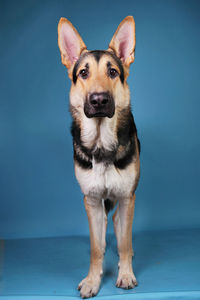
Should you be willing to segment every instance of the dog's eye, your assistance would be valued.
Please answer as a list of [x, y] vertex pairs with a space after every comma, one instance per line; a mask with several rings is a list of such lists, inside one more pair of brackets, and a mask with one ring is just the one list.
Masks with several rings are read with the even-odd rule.
[[89, 74], [89, 71], [87, 69], [84, 69], [80, 70], [79, 76], [80, 75], [83, 79], [87, 79]]
[[112, 68], [111, 67], [108, 71], [108, 73], [109, 77], [114, 78], [118, 75], [118, 71], [116, 69]]

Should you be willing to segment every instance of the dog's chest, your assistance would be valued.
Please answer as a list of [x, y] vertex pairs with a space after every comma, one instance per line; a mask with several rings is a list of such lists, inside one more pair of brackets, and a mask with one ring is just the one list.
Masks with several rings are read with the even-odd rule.
[[98, 163], [93, 160], [93, 168], [90, 170], [84, 170], [77, 165], [75, 166], [77, 179], [81, 187], [83, 193], [87, 196], [93, 198], [100, 198], [107, 199], [105, 198], [113, 199], [120, 198], [129, 197], [136, 177], [136, 173], [133, 165], [128, 168], [124, 170], [120, 170], [115, 167], [114, 164], [106, 165], [103, 163]]
[[84, 118], [81, 131], [81, 139], [85, 147], [89, 148], [93, 147], [106, 149], [107, 150], [111, 150], [116, 143], [117, 143], [117, 139], [116, 134], [114, 131], [114, 126], [113, 122], [110, 121], [112, 120], [106, 119], [102, 120], [100, 124], [99, 124], [97, 120], [93, 119], [86, 119]]
[[83, 125], [81, 133], [81, 139], [84, 146], [89, 148], [93, 146], [92, 164], [92, 168], [88, 170], [89, 169], [84, 169], [79, 165], [75, 163], [75, 171], [77, 179], [81, 187], [83, 193], [87, 196], [93, 198], [113, 199], [123, 197], [129, 197], [133, 186], [136, 175], [133, 164], [126, 168], [122, 170], [117, 168], [114, 164], [115, 159], [118, 140], [112, 126], [109, 122], [109, 120], [106, 120], [98, 127], [93, 119], [91, 120], [87, 120]]
[[99, 196], [100, 194], [103, 199], [118, 195], [120, 190], [122, 187], [122, 179], [113, 164], [107, 165], [105, 163], [97, 162], [93, 158], [93, 166], [92, 171], [90, 175], [91, 183], [88, 190], [89, 194], [93, 195], [97, 194]]

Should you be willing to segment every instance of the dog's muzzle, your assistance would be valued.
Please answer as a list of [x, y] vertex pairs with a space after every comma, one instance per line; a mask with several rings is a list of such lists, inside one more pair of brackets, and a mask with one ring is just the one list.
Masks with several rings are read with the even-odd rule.
[[113, 98], [108, 92], [103, 92], [99, 93], [95, 93], [89, 94], [84, 105], [84, 111], [85, 115], [89, 118], [98, 117], [105, 117], [112, 118], [115, 112], [115, 106]]

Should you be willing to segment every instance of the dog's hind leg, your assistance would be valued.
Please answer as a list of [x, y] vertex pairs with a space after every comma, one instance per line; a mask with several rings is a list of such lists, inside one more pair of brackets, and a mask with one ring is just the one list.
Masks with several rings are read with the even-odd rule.
[[85, 196], [84, 201], [89, 223], [90, 237], [90, 267], [89, 272], [87, 277], [81, 281], [78, 287], [80, 294], [82, 298], [87, 298], [95, 296], [98, 292], [101, 283], [102, 267], [104, 252], [105, 242], [106, 224], [107, 222], [103, 204], [101, 200], [91, 199]]
[[136, 279], [133, 272], [132, 267], [132, 257], [133, 253], [132, 246], [132, 225], [134, 212], [135, 200], [135, 195], [129, 199], [124, 199], [119, 201], [118, 207], [113, 217], [115, 231], [117, 239], [119, 258], [119, 271], [118, 278], [116, 284], [117, 287], [126, 288], [124, 289], [132, 288], [137, 285]]

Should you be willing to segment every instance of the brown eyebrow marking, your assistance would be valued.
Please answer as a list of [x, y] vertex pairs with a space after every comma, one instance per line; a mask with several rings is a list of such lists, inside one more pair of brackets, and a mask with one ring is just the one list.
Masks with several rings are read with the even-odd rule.
[[113, 57], [112, 58], [118, 67], [120, 71], [120, 72], [119, 76], [122, 83], [124, 83], [124, 70], [123, 65], [121, 61], [114, 53], [104, 50], [94, 50], [82, 54], [76, 62], [72, 73], [72, 79], [74, 84], [76, 83], [77, 79], [77, 73], [78, 67], [79, 67], [82, 60], [86, 57], [92, 55], [98, 63], [100, 61], [101, 57], [105, 54], [111, 57]]

